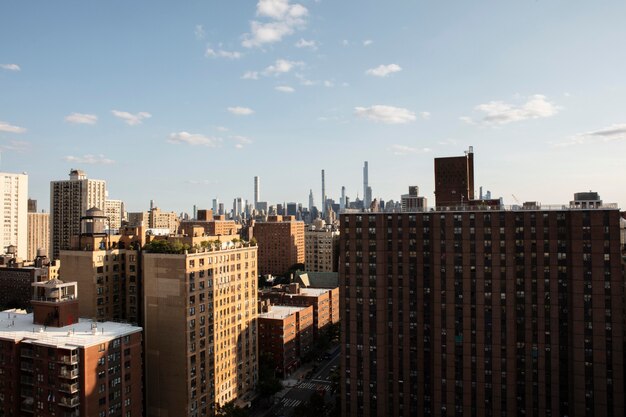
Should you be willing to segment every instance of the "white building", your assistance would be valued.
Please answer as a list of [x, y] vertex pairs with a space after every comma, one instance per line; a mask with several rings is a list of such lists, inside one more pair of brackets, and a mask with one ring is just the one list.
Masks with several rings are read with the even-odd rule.
[[28, 184], [28, 178], [27, 174], [0, 173], [0, 193], [2, 196], [3, 204], [0, 213], [1, 226], [0, 231], [0, 253], [5, 253], [8, 246], [12, 245], [16, 247], [16, 256], [25, 259], [27, 258], [27, 248], [28, 222], [27, 218]]
[[125, 216], [124, 203], [120, 200], [110, 200], [105, 200], [105, 205], [104, 210], [105, 216], [109, 218], [110, 225], [107, 225], [113, 230], [119, 230], [121, 227], [122, 221], [125, 220]]
[[60, 250], [65, 249], [70, 249], [70, 240], [72, 236], [80, 234], [80, 218], [85, 215], [88, 209], [95, 207], [104, 211], [106, 195], [106, 181], [87, 179], [85, 172], [78, 170], [70, 170], [70, 180], [52, 181], [50, 189], [50, 259], [58, 259]]

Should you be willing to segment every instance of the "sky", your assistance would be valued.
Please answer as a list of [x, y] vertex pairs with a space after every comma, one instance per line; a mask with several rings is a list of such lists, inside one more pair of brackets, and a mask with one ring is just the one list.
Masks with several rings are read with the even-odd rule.
[[63, 0], [53, 1], [9, 0], [0, 2], [0, 171], [29, 173], [29, 196], [38, 200], [41, 210], [49, 207], [49, 181], [67, 179], [70, 168], [85, 170], [89, 178], [106, 180], [110, 199], [123, 199], [129, 211], [147, 210], [151, 199], [164, 210], [192, 212], [192, 207], [210, 208], [213, 197], [231, 207], [234, 197], [253, 200], [253, 176], [260, 176], [261, 200], [271, 204], [294, 201], [306, 204], [312, 188], [316, 205], [321, 206], [321, 170], [325, 169], [327, 195], [338, 200], [343, 185], [351, 199], [362, 196], [362, 165], [367, 160], [373, 197], [397, 200], [414, 184], [434, 204], [434, 157], [461, 155], [473, 145], [476, 185], [511, 204], [522, 201], [565, 204], [579, 191], [596, 190], [604, 200], [626, 208], [626, 53], [625, 1], [596, 2], [563, 0], [454, 2], [402, 0], [261, 0], [257, 1], [195, 0], [180, 2], [153, 0]]

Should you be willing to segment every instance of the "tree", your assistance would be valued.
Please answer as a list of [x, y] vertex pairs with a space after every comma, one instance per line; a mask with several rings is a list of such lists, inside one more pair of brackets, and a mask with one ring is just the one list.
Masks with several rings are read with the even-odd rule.
[[234, 401], [230, 401], [219, 408], [218, 414], [219, 416], [228, 417], [248, 417], [249, 415], [248, 411], [235, 405]]

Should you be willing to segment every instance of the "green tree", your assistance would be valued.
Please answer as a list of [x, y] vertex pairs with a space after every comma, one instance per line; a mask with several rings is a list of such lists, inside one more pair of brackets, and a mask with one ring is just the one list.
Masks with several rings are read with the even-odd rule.
[[220, 407], [218, 414], [219, 416], [228, 417], [246, 417], [250, 415], [247, 410], [236, 406], [233, 400]]

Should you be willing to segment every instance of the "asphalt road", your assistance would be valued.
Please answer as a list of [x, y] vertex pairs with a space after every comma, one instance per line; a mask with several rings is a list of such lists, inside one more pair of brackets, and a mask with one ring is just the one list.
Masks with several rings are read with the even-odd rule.
[[324, 392], [327, 402], [330, 398], [332, 384], [330, 380], [331, 370], [333, 366], [339, 367], [339, 350], [333, 357], [328, 360], [321, 362], [317, 370], [310, 379], [304, 379], [288, 391], [279, 402], [264, 414], [265, 417], [269, 417], [292, 416], [294, 408], [303, 403], [306, 403], [314, 392]]

